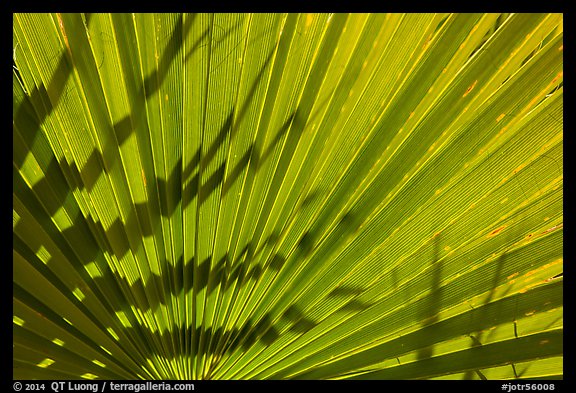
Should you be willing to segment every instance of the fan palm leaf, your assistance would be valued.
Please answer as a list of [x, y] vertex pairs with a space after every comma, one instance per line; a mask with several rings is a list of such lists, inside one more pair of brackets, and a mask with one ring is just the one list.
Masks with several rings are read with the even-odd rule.
[[14, 14], [13, 127], [13, 378], [100, 379], [497, 379], [562, 377], [563, 341], [563, 16], [555, 14]]

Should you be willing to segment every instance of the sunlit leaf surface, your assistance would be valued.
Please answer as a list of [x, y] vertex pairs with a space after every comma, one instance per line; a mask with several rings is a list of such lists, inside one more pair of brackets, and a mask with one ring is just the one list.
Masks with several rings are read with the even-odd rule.
[[480, 379], [563, 378], [563, 16], [553, 14], [13, 14], [13, 378], [190, 379]]

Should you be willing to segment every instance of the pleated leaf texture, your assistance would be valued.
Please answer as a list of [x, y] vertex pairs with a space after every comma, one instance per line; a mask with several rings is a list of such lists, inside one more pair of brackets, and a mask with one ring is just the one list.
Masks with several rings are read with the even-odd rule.
[[551, 14], [18, 14], [13, 14], [13, 377], [19, 379], [478, 379], [563, 378], [563, 15]]

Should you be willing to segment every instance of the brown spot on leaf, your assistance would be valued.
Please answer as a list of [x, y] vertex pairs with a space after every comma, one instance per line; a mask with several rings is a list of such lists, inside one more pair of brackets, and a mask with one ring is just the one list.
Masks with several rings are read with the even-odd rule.
[[506, 225], [504, 225], [500, 227], [493, 230], [488, 236], [489, 237], [495, 236], [496, 235], [502, 232], [506, 227]]
[[64, 27], [63, 21], [60, 13], [58, 13], [56, 14], [58, 21], [59, 27], [61, 31], [65, 41], [66, 46], [69, 48], [69, 45], [66, 33]]
[[469, 86], [463, 96], [464, 97], [465, 97], [473, 90], [476, 85], [478, 81], [477, 79], [471, 86]]
[[563, 78], [563, 73], [561, 70], [554, 78], [552, 81], [552, 84], [556, 83], [562, 76]]

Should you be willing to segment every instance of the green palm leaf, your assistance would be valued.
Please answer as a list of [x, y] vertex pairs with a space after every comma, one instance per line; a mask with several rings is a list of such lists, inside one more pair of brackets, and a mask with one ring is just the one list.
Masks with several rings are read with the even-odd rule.
[[436, 378], [463, 379], [562, 378], [563, 332], [563, 172], [562, 15], [552, 14], [198, 14], [14, 14], [13, 127], [13, 266], [14, 378], [195, 379], [389, 379]]

